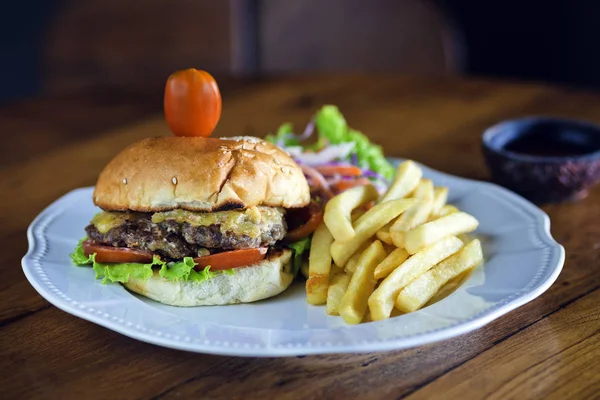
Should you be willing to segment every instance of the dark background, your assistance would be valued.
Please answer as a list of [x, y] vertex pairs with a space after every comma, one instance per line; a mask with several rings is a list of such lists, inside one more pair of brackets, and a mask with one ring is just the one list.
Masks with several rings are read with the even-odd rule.
[[600, 85], [598, 43], [600, 36], [600, 2], [593, 0], [563, 0], [551, 1], [505, 0], [501, 1], [449, 0], [442, 3], [453, 12], [463, 31], [468, 50], [468, 65], [467, 72], [479, 75], [491, 75], [531, 80], [553, 82], [587, 86], [596, 86]]
[[0, 101], [84, 90], [94, 87], [124, 87], [161, 86], [171, 70], [192, 67], [206, 69], [218, 76], [256, 76], [327, 71], [331, 72], [376, 71], [434, 75], [447, 74], [485, 76], [595, 88], [600, 85], [600, 59], [598, 52], [600, 2], [596, 1], [432, 0], [307, 0], [289, 1], [267, 0], [147, 0], [143, 1], [93, 0], [31, 0], [2, 2], [0, 16]]

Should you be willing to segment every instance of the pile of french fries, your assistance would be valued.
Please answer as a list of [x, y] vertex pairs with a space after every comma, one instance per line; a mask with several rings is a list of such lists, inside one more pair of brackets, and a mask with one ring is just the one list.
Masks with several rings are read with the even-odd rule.
[[339, 315], [349, 324], [386, 319], [393, 315], [417, 311], [449, 287], [456, 286], [456, 280], [483, 261], [481, 245], [477, 238], [466, 243], [459, 238], [478, 227], [477, 219], [447, 203], [448, 187], [434, 187], [432, 180], [422, 178], [422, 170], [413, 161], [406, 161], [399, 165], [394, 181], [385, 194], [380, 197], [376, 189], [369, 185], [352, 188], [331, 199], [326, 205], [323, 222], [314, 233], [311, 244], [306, 285], [307, 301], [314, 305], [326, 305], [327, 315]]

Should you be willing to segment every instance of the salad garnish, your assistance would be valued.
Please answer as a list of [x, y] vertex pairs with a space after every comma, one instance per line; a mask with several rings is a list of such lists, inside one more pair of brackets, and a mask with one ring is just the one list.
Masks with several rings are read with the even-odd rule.
[[344, 117], [336, 106], [330, 105], [324, 105], [309, 122], [302, 133], [295, 134], [292, 124], [286, 123], [282, 124], [274, 135], [267, 135], [265, 139], [277, 145], [287, 152], [301, 166], [309, 183], [313, 199], [319, 199], [323, 205], [333, 196], [349, 188], [361, 185], [372, 184], [381, 194], [387, 189], [395, 172], [393, 167], [383, 154], [381, 147], [370, 142], [368, 138], [360, 132], [349, 127]]

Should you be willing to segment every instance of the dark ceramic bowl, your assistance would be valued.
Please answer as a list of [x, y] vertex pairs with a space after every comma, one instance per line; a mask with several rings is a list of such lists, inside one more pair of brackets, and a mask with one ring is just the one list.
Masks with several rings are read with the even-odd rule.
[[531, 117], [502, 122], [489, 128], [484, 132], [482, 140], [484, 155], [494, 181], [537, 203], [556, 202], [577, 200], [586, 196], [589, 188], [600, 181], [600, 126], [581, 121], [546, 117]]

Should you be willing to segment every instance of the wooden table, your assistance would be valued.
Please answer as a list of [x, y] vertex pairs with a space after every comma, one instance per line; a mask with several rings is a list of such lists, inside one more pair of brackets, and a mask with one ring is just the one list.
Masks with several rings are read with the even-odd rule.
[[[26, 251], [26, 229], [33, 217], [52, 201], [71, 189], [92, 184], [105, 163], [126, 144], [145, 136], [169, 134], [161, 115], [161, 90], [146, 93], [106, 90], [92, 93], [24, 102], [5, 106], [0, 112], [2, 138], [0, 232], [5, 250], [1, 253], [3, 278], [0, 282], [0, 397], [5, 398], [261, 398], [449, 398], [558, 398], [599, 398], [600, 387], [600, 186], [580, 203], [544, 206], [552, 218], [552, 235], [567, 248], [566, 265], [558, 280], [543, 296], [476, 331], [458, 338], [410, 350], [357, 355], [352, 354], [268, 359], [224, 357], [176, 351], [139, 342], [60, 311], [41, 298], [26, 281], [18, 262]], [[338, 104], [352, 126], [365, 132], [375, 141], [383, 144], [387, 155], [412, 158], [448, 173], [478, 179], [488, 178], [480, 151], [480, 135], [485, 127], [504, 119], [531, 114], [549, 114], [588, 119], [600, 123], [600, 95], [548, 87], [476, 80], [338, 76], [266, 80], [228, 85], [224, 92], [224, 112], [216, 134], [262, 134], [275, 130], [280, 122], [291, 121], [301, 127], [322, 103]]]

